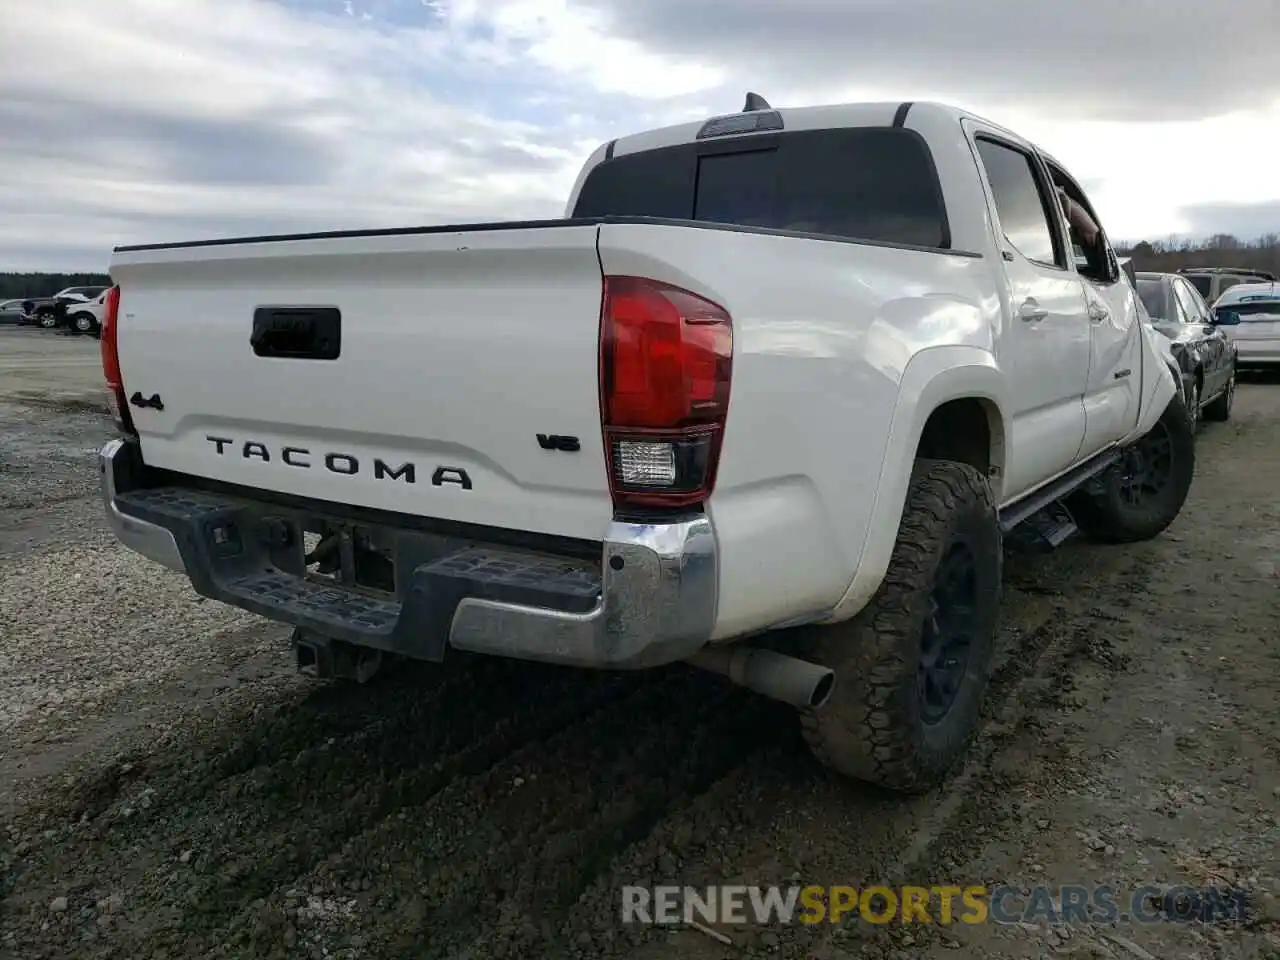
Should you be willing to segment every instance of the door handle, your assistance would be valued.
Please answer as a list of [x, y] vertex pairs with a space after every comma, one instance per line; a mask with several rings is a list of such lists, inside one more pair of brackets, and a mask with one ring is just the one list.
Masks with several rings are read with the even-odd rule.
[[1048, 311], [1040, 306], [1034, 298], [1026, 298], [1019, 308], [1019, 317], [1023, 320], [1029, 322], [1036, 322], [1045, 319], [1048, 315]]
[[1089, 309], [1089, 317], [1092, 322], [1099, 323], [1106, 321], [1110, 318], [1110, 311], [1103, 306], [1098, 304], [1090, 304]]

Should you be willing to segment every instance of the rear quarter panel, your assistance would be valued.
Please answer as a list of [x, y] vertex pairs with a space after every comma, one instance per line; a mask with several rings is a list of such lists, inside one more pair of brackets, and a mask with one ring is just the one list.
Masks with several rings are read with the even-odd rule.
[[[991, 355], [999, 323], [999, 301], [987, 262], [983, 258], [763, 233], [644, 224], [606, 224], [601, 228], [600, 255], [605, 274], [638, 274], [682, 286], [727, 308], [734, 321], [733, 376], [725, 438], [716, 488], [708, 507], [721, 547], [719, 615], [714, 638], [723, 640], [761, 627], [823, 618], [840, 602], [857, 572], [878, 510], [896, 532], [906, 478], [881, 473], [887, 458], [907, 464], [924, 421], [915, 422], [922, 386], [903, 391], [912, 360], [942, 345], [965, 351], [974, 365], [995, 371]], [[911, 444], [904, 455], [897, 444]]]

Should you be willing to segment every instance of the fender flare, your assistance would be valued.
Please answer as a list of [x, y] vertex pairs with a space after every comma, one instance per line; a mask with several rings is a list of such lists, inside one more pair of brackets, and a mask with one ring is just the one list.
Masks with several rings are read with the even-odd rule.
[[930, 415], [943, 404], [958, 399], [978, 399], [986, 405], [992, 434], [992, 482], [998, 503], [1008, 434], [1006, 379], [990, 351], [975, 346], [931, 346], [913, 356], [903, 370], [876, 486], [868, 527], [853, 579], [841, 599], [822, 622], [835, 623], [853, 616], [869, 602], [884, 579], [896, 543], [918, 445]]

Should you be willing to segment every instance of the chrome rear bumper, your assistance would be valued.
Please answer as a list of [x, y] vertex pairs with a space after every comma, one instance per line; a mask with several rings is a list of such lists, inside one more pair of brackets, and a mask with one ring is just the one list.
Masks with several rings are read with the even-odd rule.
[[[567, 665], [632, 669], [685, 660], [708, 642], [717, 617], [718, 545], [709, 518], [699, 515], [664, 525], [612, 522], [604, 533], [598, 562], [463, 537], [422, 533], [385, 521], [369, 524], [352, 520], [338, 504], [290, 503], [141, 482], [146, 474], [135, 444], [113, 439], [100, 452], [102, 494], [110, 526], [124, 546], [175, 571], [186, 572], [199, 594], [335, 639], [427, 660], [442, 659], [446, 644], [472, 652]], [[381, 532], [395, 546], [396, 591], [381, 594], [343, 580], [319, 582], [306, 574], [301, 532], [314, 520]]]

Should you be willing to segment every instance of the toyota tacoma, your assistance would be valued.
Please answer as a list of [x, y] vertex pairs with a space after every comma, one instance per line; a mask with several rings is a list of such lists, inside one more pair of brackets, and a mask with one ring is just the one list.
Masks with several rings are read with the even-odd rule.
[[803, 733], [817, 757], [840, 773], [903, 791], [922, 790], [949, 772], [973, 731], [991, 668], [1005, 547], [1051, 548], [1076, 532], [1115, 544], [1157, 537], [1179, 513], [1193, 476], [1195, 447], [1168, 350], [1139, 318], [1137, 292], [1102, 230], [1077, 237], [1064, 196], [1100, 223], [1078, 182], [1053, 158], [1017, 134], [963, 110], [931, 103], [876, 103], [777, 110], [753, 93], [741, 112], [619, 138], [597, 148], [576, 178], [563, 219], [275, 236], [116, 247], [101, 339], [104, 372], [123, 435], [100, 451], [102, 491], [111, 524], [123, 544], [189, 577], [198, 594], [292, 625], [300, 668], [317, 675], [367, 678], [387, 654], [440, 662], [449, 649], [586, 668], [639, 669], [686, 661], [799, 708]]

